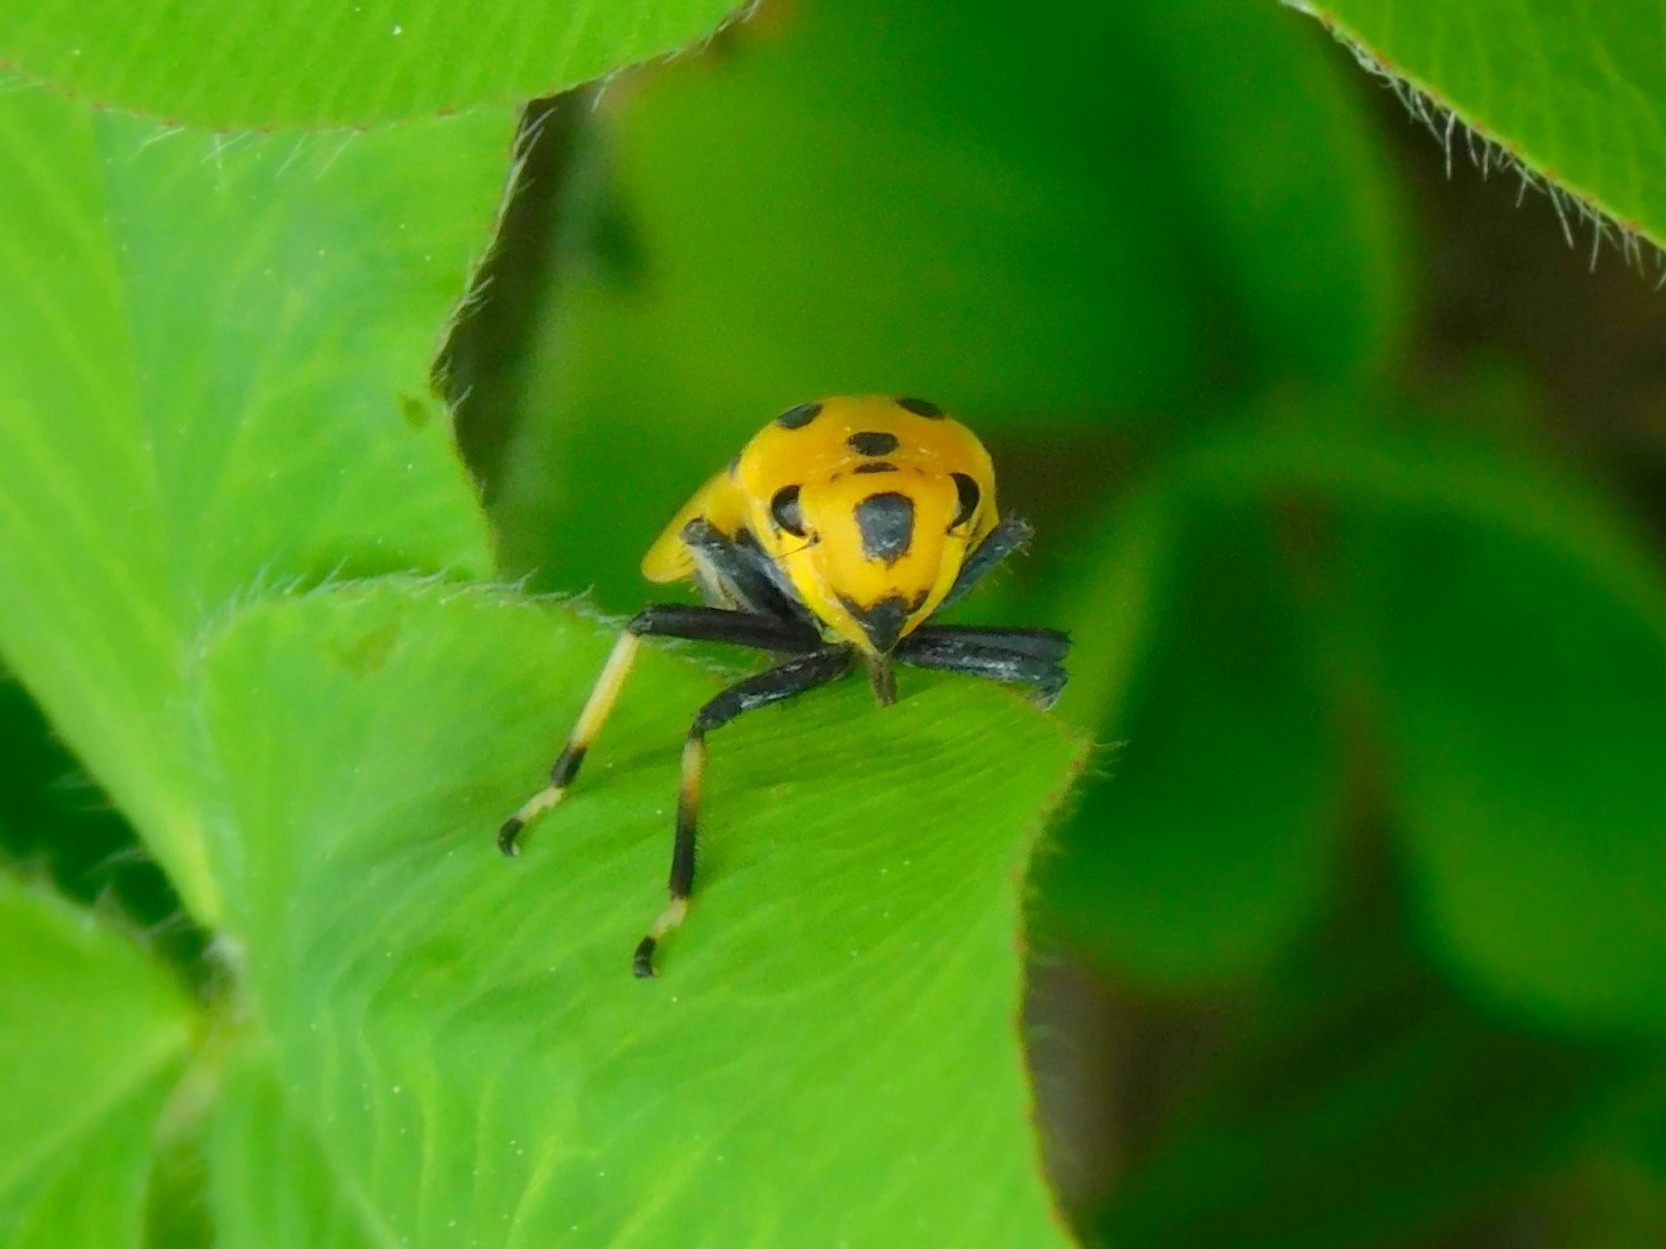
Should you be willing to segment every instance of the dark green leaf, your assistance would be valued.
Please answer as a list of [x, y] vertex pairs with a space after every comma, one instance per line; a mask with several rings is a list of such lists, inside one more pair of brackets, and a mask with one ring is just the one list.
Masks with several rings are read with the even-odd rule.
[[[1341, 774], [1334, 727], [1319, 686], [1313, 646], [1275, 528], [1254, 504], [1211, 505], [1167, 499], [1188, 513], [1177, 547], [1143, 568], [1153, 580], [1129, 578], [1130, 562], [1113, 558], [1102, 567], [1106, 577], [1077, 600], [1072, 611], [1075, 637], [1091, 683], [1107, 652], [1122, 654], [1129, 670], [1112, 685], [1085, 691], [1074, 707], [1117, 745], [1103, 763], [1109, 775], [1093, 785], [1040, 873], [1047, 914], [1067, 940], [1139, 977], [1171, 984], [1240, 977], [1261, 969], [1314, 914], [1325, 895]], [[1136, 541], [1122, 528], [1161, 533], [1154, 509], [1136, 504], [1112, 518], [1118, 542]], [[1131, 601], [1148, 604], [1149, 620], [1132, 633], [1117, 627], [1111, 612]]]
[[1389, 548], [1374, 548], [1389, 565], [1392, 587], [1382, 599], [1385, 700], [1390, 711], [1401, 808], [1426, 918], [1457, 968], [1487, 996], [1500, 996], [1548, 1020], [1585, 1028], [1666, 1031], [1666, 874], [1659, 871], [1666, 827], [1657, 769], [1666, 752], [1666, 629], [1611, 594], [1581, 562], [1521, 541], [1518, 535], [1432, 523], [1399, 525]]
[[1480, 1209], [1512, 1198], [1577, 1155], [1607, 1095], [1635, 1072], [1632, 1060], [1512, 1031], [1476, 1015], [1424, 970], [1403, 943], [1396, 916], [1360, 907], [1351, 927], [1326, 933], [1321, 945], [1284, 971], [1284, 988], [1246, 1032], [1224, 1038], [1230, 1053], [1213, 1085], [1176, 1119], [1165, 1141], [1128, 1176], [1098, 1226], [1105, 1244], [1121, 1248], [1359, 1249], [1420, 1243]]
[[1574, 474], [1450, 435], [1362, 426], [1349, 430], [1315, 421], [1214, 439], [1190, 465], [1199, 489], [1254, 493], [1293, 488], [1330, 500], [1370, 544], [1341, 552], [1342, 588], [1372, 663], [1392, 773], [1423, 915], [1452, 965], [1484, 993], [1561, 1025], [1661, 1033], [1666, 1010], [1666, 875], [1657, 870], [1666, 823], [1655, 774], [1666, 740], [1666, 586], [1633, 529]]

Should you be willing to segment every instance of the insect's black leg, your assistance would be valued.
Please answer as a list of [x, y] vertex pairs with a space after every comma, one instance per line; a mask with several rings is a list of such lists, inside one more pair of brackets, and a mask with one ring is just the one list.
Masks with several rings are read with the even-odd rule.
[[645, 607], [625, 628], [550, 773], [549, 784], [526, 803], [499, 828], [498, 847], [507, 856], [516, 856], [518, 835], [530, 821], [559, 802], [573, 782], [589, 748], [607, 718], [635, 660], [640, 636], [670, 636], [702, 641], [715, 641], [773, 651], [805, 652], [822, 644], [813, 630], [792, 621], [708, 607], [662, 604]]
[[697, 641], [717, 642], [769, 651], [800, 653], [820, 649], [824, 644], [820, 634], [813, 628], [796, 620], [707, 606], [671, 604], [655, 604], [644, 608], [627, 626], [628, 630], [639, 635], [665, 636]]
[[704, 518], [695, 518], [684, 527], [680, 536], [695, 560], [707, 599], [732, 604], [752, 613], [795, 622], [814, 630], [814, 620], [778, 569], [744, 528], [732, 537], [723, 534]]
[[1069, 647], [1069, 637], [1056, 631], [1037, 629], [988, 629], [973, 627], [925, 626], [906, 638], [895, 653], [898, 660], [914, 666], [960, 672], [995, 680], [1029, 685], [1036, 695], [1036, 700], [1044, 709], [1056, 701], [1068, 678], [1061, 663]]
[[745, 712], [787, 699], [844, 675], [850, 668], [852, 653], [848, 647], [838, 646], [801, 655], [726, 689], [702, 708], [695, 717], [684, 747], [672, 862], [668, 885], [670, 902], [635, 949], [632, 972], [642, 978], [655, 976], [651, 958], [660, 939], [682, 922], [687, 913], [695, 869], [699, 802], [706, 760], [705, 734]]
[[1033, 535], [1033, 529], [1025, 520], [1009, 516], [998, 523], [977, 548], [968, 556], [952, 586], [937, 610], [941, 610], [959, 600], [992, 570], [1026, 543]]
[[904, 649], [911, 647], [930, 650], [947, 646], [953, 648], [994, 650], [1056, 663], [1062, 662], [1072, 645], [1069, 635], [1061, 631], [1045, 628], [926, 624], [916, 630], [904, 641]]

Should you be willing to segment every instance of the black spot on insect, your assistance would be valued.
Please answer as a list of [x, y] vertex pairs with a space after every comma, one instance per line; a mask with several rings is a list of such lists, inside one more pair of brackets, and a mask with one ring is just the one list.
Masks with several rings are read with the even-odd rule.
[[881, 653], [888, 653], [896, 646], [908, 617], [907, 604], [900, 596], [892, 596], [881, 600], [866, 608], [857, 608], [850, 604], [846, 604], [868, 637], [875, 650]]
[[886, 461], [864, 462], [856, 466], [853, 472], [857, 475], [895, 472], [899, 471], [896, 465]]
[[789, 409], [776, 418], [776, 424], [784, 429], [795, 430], [806, 426], [818, 416], [822, 410], [822, 403], [812, 402], [798, 405]]
[[897, 450], [900, 444], [899, 439], [889, 432], [875, 431], [865, 431], [850, 435], [847, 440], [847, 446], [865, 456], [881, 456], [889, 454]]
[[870, 560], [881, 560], [890, 566], [906, 555], [911, 545], [914, 525], [914, 504], [908, 496], [893, 491], [869, 496], [856, 505], [855, 516], [865, 556]]
[[922, 592], [910, 600], [897, 595], [889, 596], [865, 607], [841, 596], [841, 602], [862, 628], [875, 650], [883, 654], [894, 649], [907, 622], [924, 604], [926, 593]]
[[945, 415], [944, 411], [931, 402], [914, 397], [900, 397], [895, 400], [899, 406], [912, 413], [930, 419], [943, 419]]
[[799, 500], [800, 486], [790, 485], [777, 491], [771, 500], [770, 513], [773, 520], [781, 530], [801, 538], [805, 536], [802, 513]]
[[957, 489], [959, 505], [956, 516], [951, 523], [951, 528], [958, 527], [970, 520], [981, 499], [981, 491], [975, 480], [965, 473], [951, 473]]

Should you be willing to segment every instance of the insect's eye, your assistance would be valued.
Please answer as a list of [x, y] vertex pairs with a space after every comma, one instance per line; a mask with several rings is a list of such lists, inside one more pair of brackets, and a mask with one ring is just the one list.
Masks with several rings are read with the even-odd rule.
[[958, 527], [968, 522], [979, 505], [982, 494], [978, 485], [969, 475], [953, 472], [952, 476], [957, 488], [959, 503], [958, 510], [950, 528]]
[[799, 501], [800, 487], [792, 484], [776, 492], [771, 501], [770, 512], [776, 524], [784, 531], [800, 538], [805, 536], [802, 514]]

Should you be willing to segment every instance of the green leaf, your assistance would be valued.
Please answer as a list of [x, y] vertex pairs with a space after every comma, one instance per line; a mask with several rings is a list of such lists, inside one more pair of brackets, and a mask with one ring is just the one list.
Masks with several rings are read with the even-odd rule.
[[[1175, 985], [1240, 978], [1261, 971], [1316, 914], [1327, 895], [1331, 864], [1329, 845], [1340, 798], [1341, 768], [1335, 729], [1319, 682], [1313, 642], [1276, 529], [1260, 506], [1168, 499], [1187, 516], [1173, 547], [1145, 567], [1156, 583], [1127, 579], [1127, 560], [1107, 560], [1103, 578], [1077, 600], [1070, 617], [1079, 648], [1090, 655], [1124, 642], [1127, 684], [1105, 703], [1103, 695], [1075, 706], [1116, 749], [1039, 872], [1045, 920], [1072, 944], [1145, 980]], [[1136, 634], [1105, 623], [1111, 600], [1154, 601]], [[1113, 521], [1113, 540], [1125, 546], [1118, 518], [1148, 533], [1152, 509], [1137, 506]]]
[[[0, 94], [0, 159], [9, 171], [0, 213], [0, 391], [0, 652], [136, 826], [197, 917], [211, 922], [217, 905], [203, 860], [204, 801], [192, 772], [185, 679], [197, 633], [229, 602], [273, 583], [410, 568], [486, 574], [492, 565], [484, 523], [452, 446], [446, 415], [428, 395], [426, 372], [438, 333], [489, 236], [512, 124], [508, 115], [481, 114], [371, 135], [231, 139], [156, 129], [126, 116], [90, 113], [39, 91]], [[445, 170], [445, 195], [434, 195], [435, 170]]]
[[883, 713], [857, 680], [746, 718], [712, 737], [699, 887], [690, 920], [666, 942], [658, 981], [632, 979], [630, 949], [663, 902], [681, 741], [694, 708], [717, 687], [710, 676], [650, 647], [570, 798], [538, 826], [521, 860], [505, 862], [493, 846], [494, 825], [539, 782], [610, 644], [601, 629], [494, 592], [381, 583], [250, 606], [208, 646], [203, 724], [223, 773], [237, 835], [216, 867], [229, 883], [227, 924], [246, 953], [246, 985], [273, 1047], [271, 1077], [234, 1095], [269, 1105], [280, 1090], [287, 1121], [240, 1136], [267, 1157], [271, 1134], [311, 1136], [319, 1152], [282, 1169], [312, 1208], [373, 1213], [376, 1243], [640, 1245], [749, 1242], [895, 1246], [921, 1234], [943, 1244], [1063, 1245], [1036, 1162], [1016, 1020], [1020, 1006], [1019, 887], [1031, 840], [1079, 756], [1079, 745], [1008, 692], [965, 679], [920, 677]]
[[[528, 434], [514, 457], [498, 517], [509, 568], [536, 569], [545, 586], [596, 586], [602, 602], [621, 610], [636, 600], [635, 560], [683, 499], [777, 411], [820, 394], [873, 391], [926, 395], [984, 431], [1062, 424], [1135, 424], [1219, 405], [1212, 387], [1255, 389], [1268, 379], [1353, 377], [1376, 363], [1397, 333], [1395, 197], [1368, 156], [1374, 141], [1326, 48], [1286, 13], [1220, 0], [1074, 10], [1069, 35], [995, 0], [945, 7], [925, 0], [829, 0], [741, 29], [728, 56], [666, 67], [604, 102], [601, 191], [571, 205], [576, 228], [525, 406]], [[1269, 134], [1279, 136], [1277, 170], [1262, 167]], [[1094, 490], [1104, 473], [1085, 463], [1079, 477]]]
[[1510, 533], [1405, 521], [1368, 548], [1391, 583], [1381, 597], [1384, 700], [1389, 710], [1405, 833], [1427, 920], [1452, 964], [1485, 995], [1504, 999], [1552, 1024], [1666, 1034], [1666, 876], [1659, 869], [1666, 824], [1657, 777], [1666, 742], [1666, 630], [1609, 592], [1581, 561], [1535, 546]]
[[1450, 965], [1484, 994], [1549, 1024], [1660, 1035], [1666, 1015], [1666, 876], [1656, 869], [1666, 824], [1655, 779], [1666, 738], [1658, 710], [1666, 698], [1666, 588], [1656, 563], [1627, 520], [1571, 473], [1481, 443], [1416, 429], [1346, 428], [1313, 421], [1214, 439], [1192, 462], [1199, 488], [1255, 494], [1290, 489], [1327, 499], [1342, 512], [1349, 547], [1337, 566], [1352, 573], [1341, 585], [1377, 695], [1399, 811], [1426, 921]]
[[0, 874], [0, 1069], [6, 1073], [4, 1097], [0, 1097], [0, 1241], [17, 1249], [74, 1245], [138, 1246], [156, 1123], [193, 1038], [194, 1012], [182, 990], [153, 959], [86, 912]]
[[178, 122], [225, 129], [279, 126], [346, 127], [460, 111], [553, 94], [637, 61], [668, 53], [713, 30], [734, 6], [732, 0], [493, 0], [462, 5], [430, 0], [376, 0], [350, 5], [307, 0], [247, 0], [232, 9], [198, 0], [164, 0], [146, 5], [142, 15], [111, 1], [43, 0], [0, 10], [0, 64], [93, 101]]
[[1041, 615], [1056, 618], [1069, 629], [1073, 643], [1068, 665], [1070, 679], [1058, 706], [1073, 723], [1094, 727], [1126, 720], [1128, 700], [1141, 662], [1154, 644], [1154, 634], [1170, 612], [1188, 515], [1195, 502], [1171, 474], [1160, 471], [1130, 484], [1099, 521], [1082, 526], [1089, 534], [1078, 557], [1079, 572], [1056, 590], [1057, 602], [1043, 605]]
[[1666, 240], [1666, 80], [1660, 73], [1662, 49], [1658, 5], [1651, 0], [1607, 0], [1600, 4], [1569, 4], [1561, 0], [1472, 0], [1460, 5], [1404, 3], [1400, 0], [1301, 0], [1295, 6], [1313, 13], [1361, 50], [1386, 73], [1403, 80], [1530, 169], [1658, 244]]
[[1330, 399], [1311, 404], [1278, 405], [1260, 422], [1211, 434], [1188, 452], [1185, 470], [1193, 489], [1219, 497], [1255, 498], [1283, 492], [1381, 512], [1424, 515], [1457, 529], [1476, 527], [1509, 532], [1557, 557], [1584, 565], [1588, 576], [1637, 614], [1666, 628], [1666, 596], [1656, 563], [1623, 514], [1566, 465], [1525, 449], [1507, 447], [1467, 431], [1455, 417], [1391, 418], [1373, 405], [1349, 404], [1347, 412]]
[[[1129, 6], [1118, 18], [1133, 25], [1162, 84], [1160, 108], [1177, 180], [1196, 231], [1188, 241], [1207, 267], [1207, 283], [1220, 289], [1229, 326], [1216, 326], [1192, 346], [1195, 357], [1288, 387], [1292, 379], [1350, 382], [1384, 366], [1404, 335], [1409, 307], [1404, 193], [1389, 172], [1392, 162], [1373, 118], [1330, 50], [1300, 37], [1297, 19], [1271, 5], [1227, 0], [1172, 0], [1163, 5]], [[1236, 358], [1217, 338], [1225, 333], [1238, 341]]]
[[305, 1246], [309, 1249], [375, 1249], [395, 1242], [394, 1235], [356, 1191], [351, 1176], [333, 1170], [315, 1132], [298, 1118], [271, 1070], [269, 1053], [253, 1045], [233, 1058], [217, 1089], [208, 1148], [209, 1204], [218, 1249], [261, 1249], [273, 1245]]

